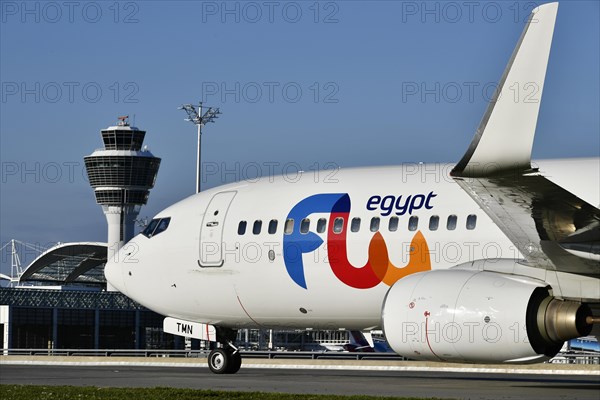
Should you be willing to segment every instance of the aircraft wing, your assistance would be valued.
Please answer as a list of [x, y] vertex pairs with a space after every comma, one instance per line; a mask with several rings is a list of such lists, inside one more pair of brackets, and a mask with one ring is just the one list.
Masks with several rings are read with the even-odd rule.
[[600, 211], [571, 193], [550, 181], [535, 170], [525, 172], [475, 178], [455, 178], [458, 184], [473, 198], [515, 245], [531, 266], [565, 272], [600, 277]]

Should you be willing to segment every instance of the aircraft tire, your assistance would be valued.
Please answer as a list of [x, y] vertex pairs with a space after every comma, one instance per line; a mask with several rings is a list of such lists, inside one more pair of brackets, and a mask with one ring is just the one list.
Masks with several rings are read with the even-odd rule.
[[232, 353], [230, 354], [230, 358], [226, 373], [229, 374], [233, 374], [237, 373], [240, 369], [242, 362], [241, 354], [239, 352]]
[[226, 350], [221, 348], [211, 350], [208, 356], [208, 364], [209, 368], [213, 373], [218, 374], [223, 374], [228, 373], [228, 369], [232, 368], [231, 367], [232, 361], [232, 354]]

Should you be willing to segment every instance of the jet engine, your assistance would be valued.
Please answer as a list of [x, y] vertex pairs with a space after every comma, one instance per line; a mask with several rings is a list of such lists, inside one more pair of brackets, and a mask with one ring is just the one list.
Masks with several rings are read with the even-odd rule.
[[410, 359], [455, 362], [488, 363], [518, 363], [539, 362], [554, 356], [561, 348], [564, 341], [589, 334], [592, 328], [592, 313], [587, 305], [571, 301], [565, 301], [552, 297], [550, 288], [543, 282], [527, 277], [485, 271], [452, 269], [429, 271], [410, 275], [396, 282], [389, 290], [384, 300], [382, 314], [382, 325], [389, 344], [394, 351]]

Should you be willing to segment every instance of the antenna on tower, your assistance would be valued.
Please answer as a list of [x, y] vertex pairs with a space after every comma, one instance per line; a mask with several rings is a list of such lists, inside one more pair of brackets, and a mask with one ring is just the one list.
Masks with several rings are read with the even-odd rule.
[[185, 104], [177, 109], [185, 110], [188, 116], [185, 120], [194, 123], [197, 127], [198, 144], [197, 157], [197, 172], [196, 193], [199, 193], [201, 189], [201, 129], [208, 123], [214, 123], [221, 113], [220, 109], [209, 107], [203, 114], [203, 102], [199, 102], [198, 108], [192, 104]]
[[123, 116], [119, 116], [118, 118], [119, 122], [118, 121], [118, 126], [129, 126], [128, 120], [129, 116], [127, 115]]

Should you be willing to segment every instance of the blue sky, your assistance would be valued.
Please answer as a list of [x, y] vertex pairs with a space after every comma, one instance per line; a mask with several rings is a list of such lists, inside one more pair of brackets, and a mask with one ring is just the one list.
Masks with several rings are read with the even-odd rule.
[[[149, 216], [194, 192], [195, 170], [195, 130], [177, 106], [200, 100], [222, 109], [222, 117], [203, 131], [204, 161], [213, 174], [205, 177], [204, 187], [256, 176], [257, 165], [264, 175], [302, 169], [396, 164], [403, 162], [453, 162], [460, 159], [470, 141], [493, 90], [518, 39], [533, 2], [501, 1], [487, 2], [298, 1], [294, 2], [150, 1], [43, 2], [1, 1], [0, 52], [0, 159], [2, 167], [0, 198], [0, 240], [3, 245], [12, 238], [40, 245], [71, 241], [106, 241], [106, 221], [85, 178], [82, 158], [101, 146], [99, 131], [115, 122], [118, 115], [135, 116], [135, 124], [148, 132], [145, 142], [162, 161], [158, 179], [140, 216]], [[535, 158], [599, 156], [600, 152], [600, 3], [596, 1], [564, 1], [560, 4], [534, 149]], [[1, 267], [5, 273], [9, 260], [3, 251]]]

